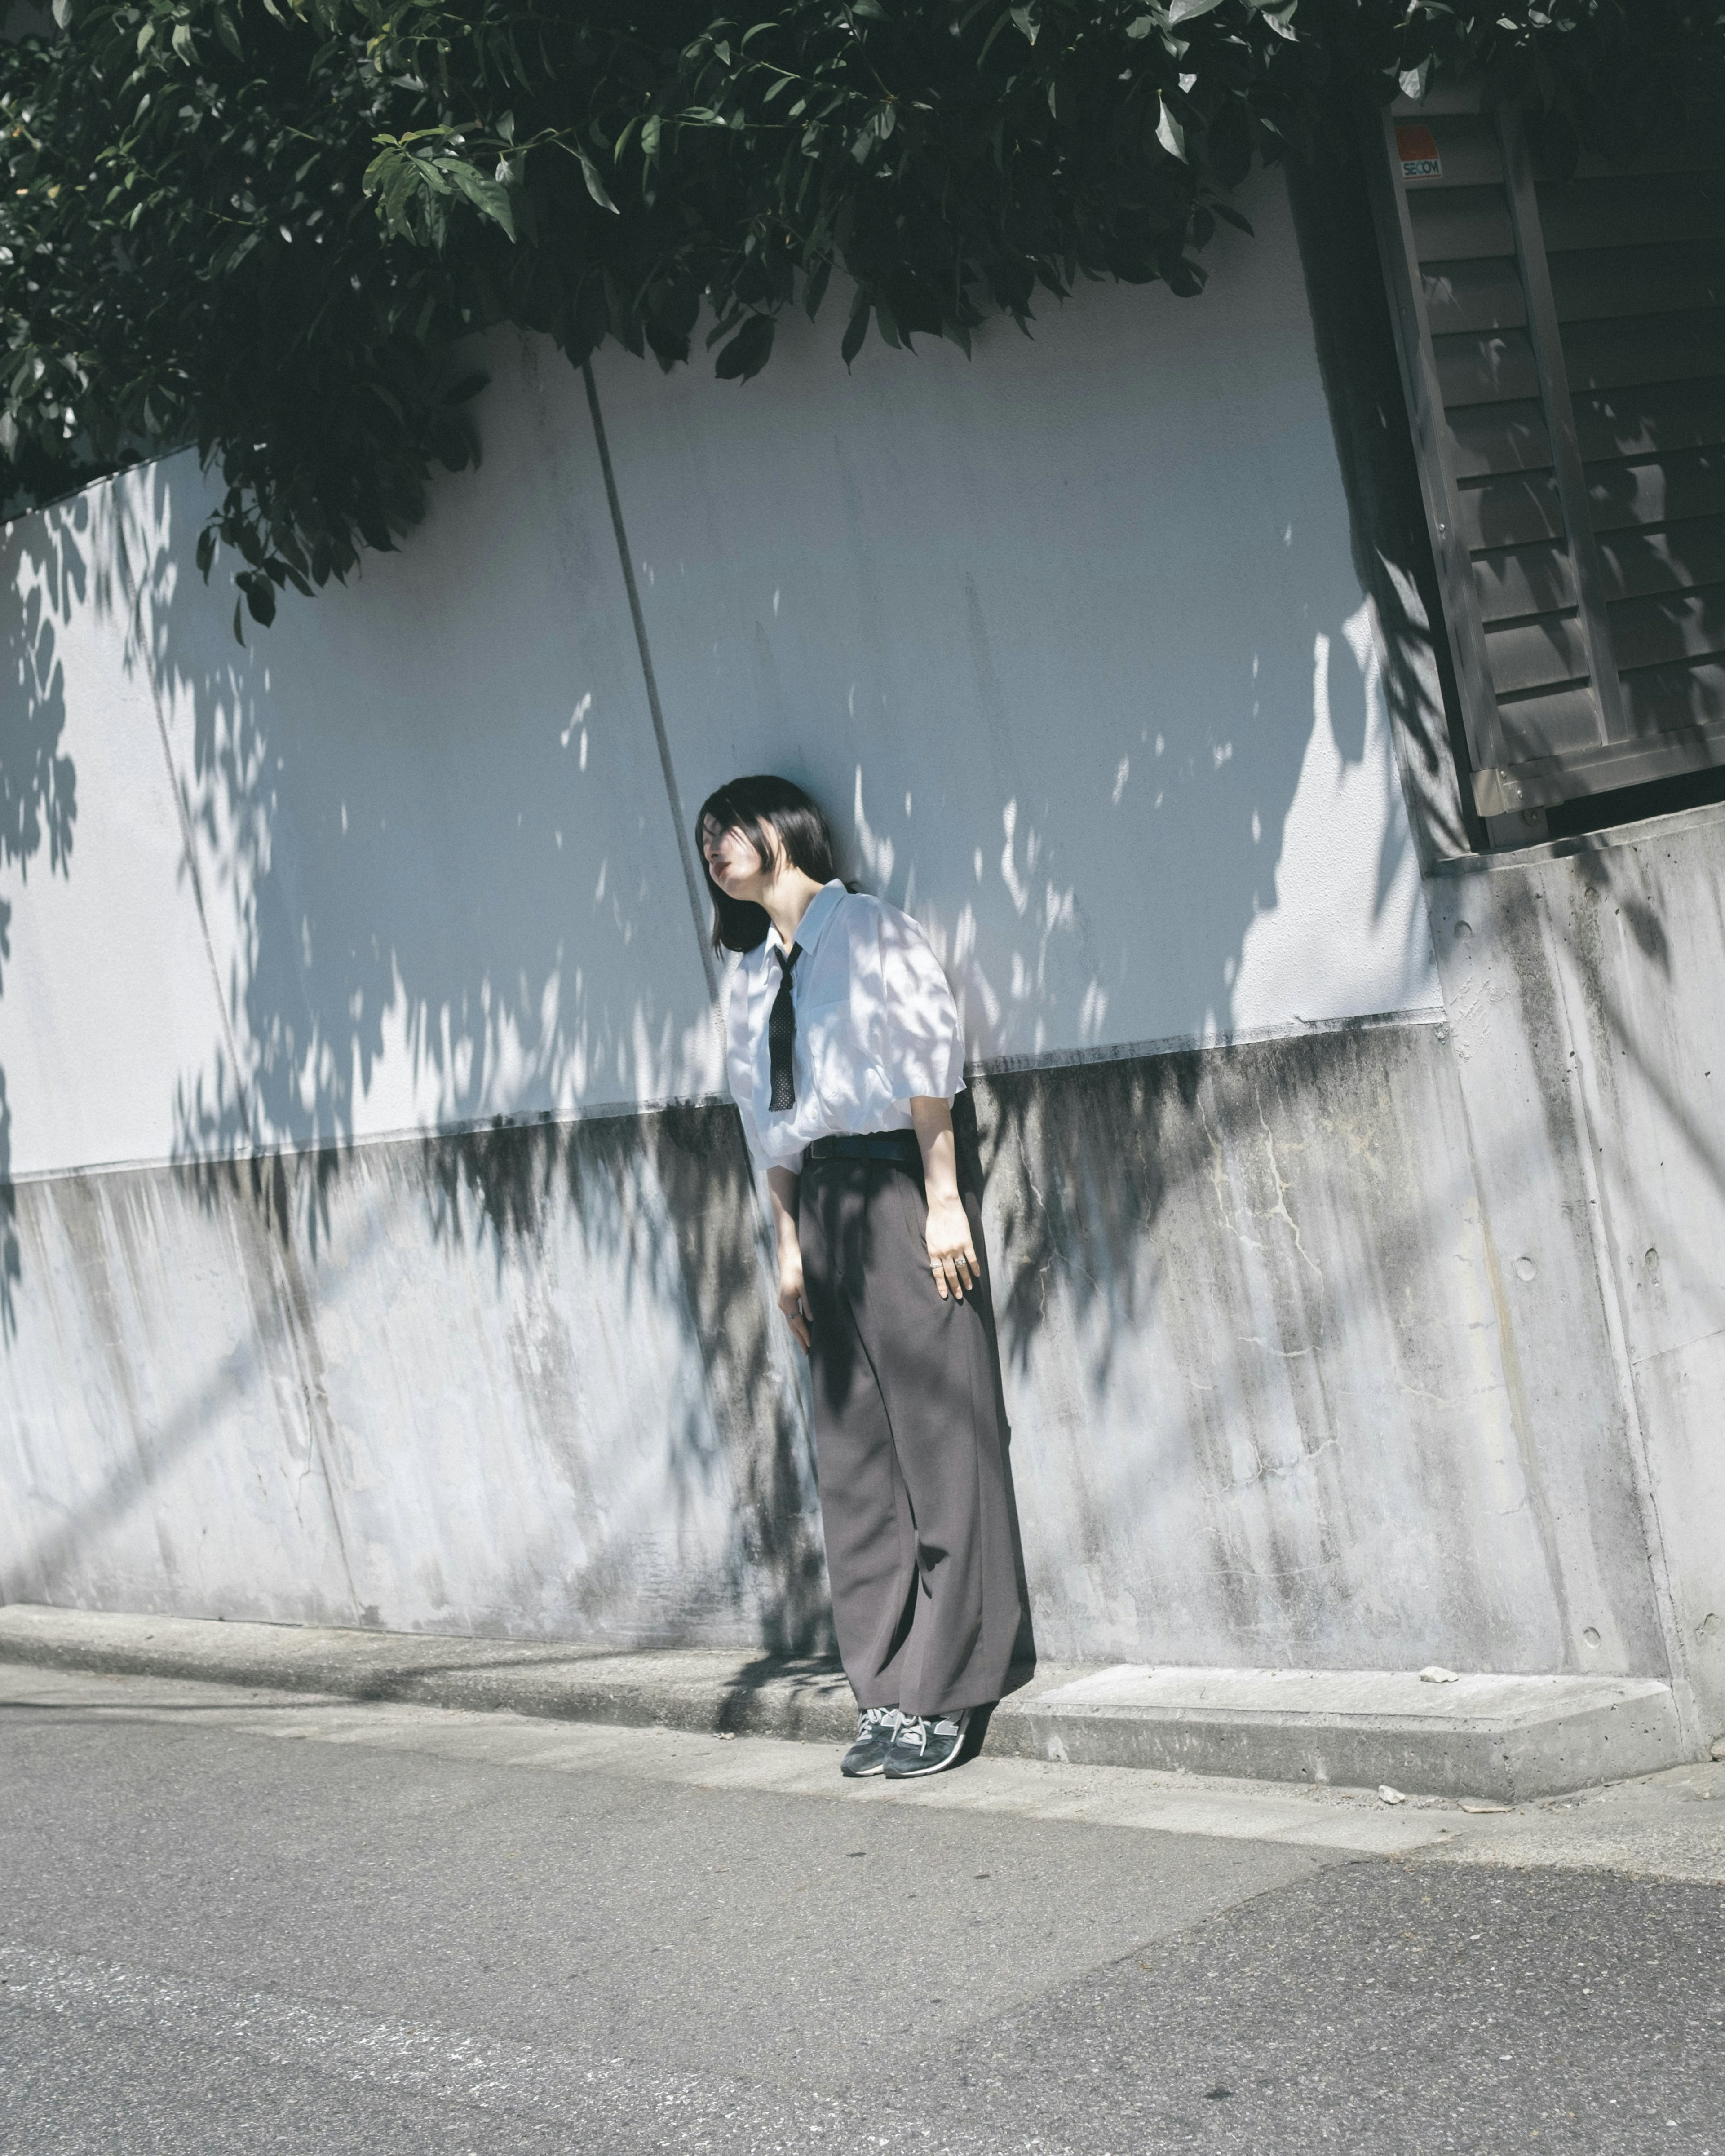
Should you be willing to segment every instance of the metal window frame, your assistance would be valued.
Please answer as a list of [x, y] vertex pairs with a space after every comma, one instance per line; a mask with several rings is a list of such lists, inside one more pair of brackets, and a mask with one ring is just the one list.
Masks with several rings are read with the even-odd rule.
[[[1391, 295], [1404, 393], [1436, 570], [1445, 629], [1461, 701], [1465, 736], [1475, 761], [1474, 792], [1478, 806], [1480, 771], [1502, 766], [1505, 745], [1490, 671], [1470, 552], [1462, 530], [1456, 477], [1449, 455], [1434, 346], [1425, 307], [1415, 284], [1417, 254], [1405, 192], [1394, 183], [1395, 120], [1391, 110], [1381, 112], [1364, 160], [1382, 259]], [[1481, 814], [1501, 813], [1496, 803]]]
[[1518, 110], [1506, 104], [1498, 109], [1498, 135], [1503, 158], [1506, 190], [1553, 463], [1553, 470], [1575, 582], [1578, 614], [1600, 723], [1602, 744], [1621, 742], [1628, 737], [1619, 674], [1604, 594], [1604, 571], [1588, 500], [1587, 485], [1523, 122]]
[[1451, 88], [1417, 104], [1399, 99], [1368, 124], [1365, 163], [1383, 268], [1390, 295], [1407, 406], [1466, 742], [1474, 762], [1468, 781], [1477, 812], [1486, 819], [1725, 764], [1725, 717], [1638, 735], [1628, 717], [1614, 650], [1599, 547], [1593, 530], [1585, 471], [1563, 352], [1533, 178], [1520, 114], [1506, 106], [1497, 115], [1508, 204], [1553, 461], [1553, 473], [1575, 577], [1577, 608], [1601, 731], [1597, 745], [1511, 765], [1490, 668], [1471, 556], [1461, 531], [1459, 496], [1406, 192], [1396, 179], [1396, 121], [1419, 115], [1478, 114], [1477, 94]]

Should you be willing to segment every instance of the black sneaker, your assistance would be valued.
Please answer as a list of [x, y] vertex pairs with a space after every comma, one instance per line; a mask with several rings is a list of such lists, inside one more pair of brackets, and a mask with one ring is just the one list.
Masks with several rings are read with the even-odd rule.
[[931, 1717], [901, 1717], [885, 1763], [884, 1774], [888, 1779], [906, 1779], [937, 1773], [956, 1763], [961, 1754], [973, 1710], [968, 1708]]
[[876, 1777], [885, 1771], [888, 1754], [902, 1720], [900, 1709], [894, 1707], [870, 1708], [859, 1712], [857, 1737], [840, 1762], [840, 1774], [848, 1778]]

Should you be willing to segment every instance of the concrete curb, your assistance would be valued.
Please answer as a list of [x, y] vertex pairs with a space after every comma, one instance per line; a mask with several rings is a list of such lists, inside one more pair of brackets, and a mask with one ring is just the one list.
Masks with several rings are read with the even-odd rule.
[[[1433, 1686], [1410, 1672], [1260, 1671], [1044, 1666], [994, 1711], [985, 1742], [991, 1754], [1339, 1786], [1391, 1784], [1404, 1792], [1513, 1803], [1653, 1771], [1686, 1758], [1670, 1687], [1651, 1679], [1475, 1674]], [[0, 1660], [68, 1669], [196, 1681], [454, 1709], [845, 1744], [855, 1731], [855, 1700], [836, 1663], [701, 1650], [619, 1651], [603, 1647], [86, 1612], [13, 1604], [0, 1608]]]
[[1041, 1738], [1039, 1751], [1078, 1763], [1107, 1763], [1263, 1779], [1371, 1788], [1387, 1784], [1404, 1793], [1517, 1803], [1660, 1770], [1687, 1757], [1671, 1688], [1656, 1679], [1445, 1672], [1435, 1682], [1414, 1672], [1158, 1669], [1122, 1665], [1052, 1687], [1024, 1703], [1022, 1717]]
[[[847, 1744], [855, 1732], [856, 1702], [835, 1659], [793, 1660], [711, 1650], [616, 1650], [606, 1647], [69, 1610], [29, 1604], [0, 1605], [0, 1660], [70, 1670], [201, 1681], [362, 1701], [387, 1701], [470, 1712], [506, 1711], [532, 1717]], [[988, 1743], [993, 1753], [1046, 1757], [1034, 1730], [1001, 1711]], [[1091, 1673], [1081, 1665], [1042, 1667], [1024, 1691], [1039, 1691]]]
[[51, 1667], [209, 1681], [364, 1701], [386, 1701], [478, 1712], [505, 1710], [535, 1717], [833, 1741], [854, 1734], [856, 1708], [837, 1665], [698, 1650], [635, 1653], [578, 1645], [70, 1611], [11, 1604], [0, 1609], [0, 1658]]

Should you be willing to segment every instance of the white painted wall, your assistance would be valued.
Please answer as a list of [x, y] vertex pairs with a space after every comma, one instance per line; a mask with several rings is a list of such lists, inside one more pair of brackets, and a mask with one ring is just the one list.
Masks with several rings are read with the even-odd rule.
[[[1435, 1003], [1430, 945], [1284, 195], [1272, 178], [1250, 204], [1260, 237], [1220, 244], [1205, 297], [1100, 286], [1045, 316], [1033, 340], [995, 325], [970, 360], [942, 345], [909, 357], [871, 346], [847, 379], [832, 324], [788, 330], [768, 373], [742, 388], [608, 356], [598, 378], [684, 807], [737, 769], [782, 768], [826, 800], [858, 875], [923, 917], [952, 967], [979, 1058], [1206, 1038]], [[210, 489], [182, 456], [14, 525], [5, 536], [0, 765], [21, 792], [59, 758], [76, 778], [59, 854], [18, 814], [0, 850], [12, 952], [0, 973], [0, 1041], [13, 1175], [702, 1094], [721, 1083], [710, 1015], [588, 415], [578, 378], [547, 346], [494, 341], [482, 470], [441, 482], [428, 522], [399, 552], [236, 645], [225, 567], [205, 587], [192, 562]]]
[[6, 662], [0, 690], [0, 791], [7, 806], [0, 839], [0, 1169], [9, 1109], [13, 1172], [170, 1154], [175, 1145], [174, 1100], [187, 1063], [219, 1034], [219, 1019], [146, 668], [141, 662], [117, 557], [118, 490], [100, 486], [59, 509], [13, 525], [0, 551]]
[[688, 805], [737, 769], [783, 768], [818, 792], [853, 845], [855, 874], [925, 919], [962, 988], [972, 1052], [985, 1057], [1219, 1034], [1436, 1004], [1439, 995], [1286, 195], [1272, 176], [1248, 203], [1259, 237], [1223, 240], [1204, 297], [1182, 303], [1161, 288], [1095, 287], [1042, 315], [1032, 340], [998, 322], [978, 338], [974, 359], [931, 341], [910, 359], [870, 341], [848, 381], [829, 327], [787, 323], [768, 374], [740, 389], [605, 356], [598, 373], [667, 723]]

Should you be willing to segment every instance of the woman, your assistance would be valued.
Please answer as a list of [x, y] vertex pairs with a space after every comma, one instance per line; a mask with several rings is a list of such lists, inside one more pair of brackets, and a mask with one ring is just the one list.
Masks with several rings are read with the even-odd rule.
[[728, 1073], [752, 1160], [768, 1173], [782, 1312], [811, 1363], [821, 1505], [838, 1645], [859, 1706], [858, 1736], [840, 1764], [846, 1776], [917, 1777], [952, 1766], [961, 1756], [973, 1715], [1004, 1691], [1021, 1615], [980, 1218], [975, 1191], [960, 1188], [950, 1104], [963, 1086], [963, 1042], [950, 988], [921, 927], [902, 912], [838, 880], [826, 819], [805, 793], [786, 780], [760, 775], [722, 786], [703, 805], [696, 828], [714, 906], [713, 947], [740, 952], [728, 1003]]

